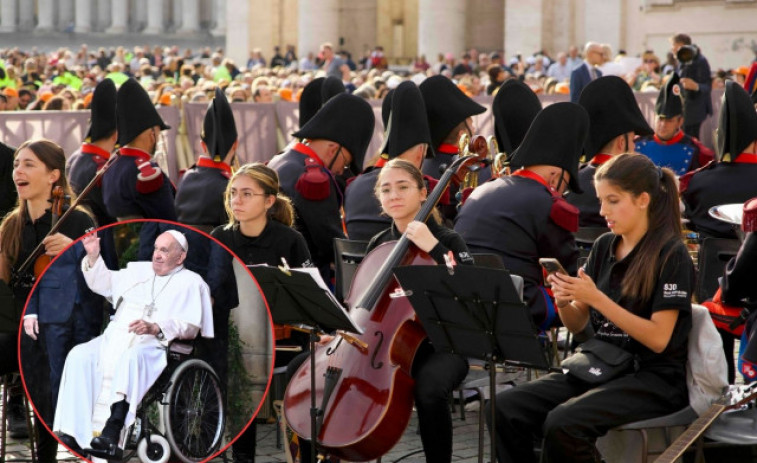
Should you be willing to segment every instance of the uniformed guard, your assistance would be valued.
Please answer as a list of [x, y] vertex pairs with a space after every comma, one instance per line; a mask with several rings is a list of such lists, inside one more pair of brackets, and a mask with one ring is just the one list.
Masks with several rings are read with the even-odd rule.
[[748, 93], [737, 82], [727, 81], [719, 119], [717, 143], [717, 162], [713, 162], [702, 168], [688, 173], [681, 178], [680, 189], [685, 208], [684, 216], [690, 220], [689, 225], [691, 229], [698, 232], [701, 238], [708, 237], [737, 238], [731, 225], [713, 218], [709, 214], [709, 209], [714, 206], [733, 203], [743, 203], [757, 194], [757, 116]]
[[340, 209], [343, 203], [343, 194], [334, 177], [347, 170], [358, 173], [374, 131], [375, 120], [372, 108], [364, 99], [348, 94], [340, 94], [330, 99], [306, 125], [292, 135], [302, 140], [287, 152], [276, 156], [270, 161], [269, 166], [278, 172], [281, 187], [285, 194], [292, 199], [296, 214], [296, 227], [305, 237], [314, 262], [326, 280], [330, 279], [330, 266], [334, 261], [333, 238], [344, 238]]
[[472, 137], [472, 116], [483, 113], [486, 109], [467, 96], [449, 79], [440, 75], [427, 78], [421, 83], [419, 87], [424, 99], [431, 136], [431, 147], [435, 154], [434, 158], [423, 164], [422, 172], [426, 175], [439, 179], [444, 171], [456, 158], [458, 154], [458, 141], [461, 134], [466, 133]]
[[393, 90], [385, 128], [386, 135], [379, 159], [359, 176], [349, 183], [345, 193], [345, 220], [348, 238], [355, 240], [368, 240], [391, 225], [391, 219], [382, 212], [380, 204], [375, 194], [375, 186], [380, 170], [390, 159], [399, 158], [409, 161], [420, 169], [425, 158], [433, 158], [433, 152], [428, 148], [431, 140], [423, 97], [417, 86], [412, 81], [404, 81]]
[[152, 159], [156, 149], [160, 132], [170, 128], [161, 118], [143, 87], [136, 80], [129, 78], [117, 92], [116, 115], [120, 156], [103, 176], [103, 198], [109, 214], [119, 220], [134, 218], [154, 218], [170, 220], [176, 220], [174, 205], [174, 188], [167, 176]]
[[[90, 183], [96, 174], [106, 163], [115, 149], [117, 140], [116, 113], [116, 87], [112, 80], [106, 78], [96, 86], [92, 95], [90, 125], [82, 146], [69, 157], [66, 166], [66, 173], [71, 187], [75, 194], [79, 195]], [[115, 223], [116, 219], [108, 213], [103, 199], [102, 184], [102, 178], [89, 192], [82, 201], [82, 205], [88, 208], [96, 219], [97, 225], [101, 227]], [[109, 269], [117, 269], [118, 261], [111, 227], [98, 232], [101, 242], [101, 248], [104, 261]]]
[[647, 156], [658, 166], [670, 168], [679, 176], [705, 165], [713, 159], [714, 153], [697, 139], [686, 134], [681, 128], [683, 124], [683, 107], [679, 75], [674, 72], [661, 89], [655, 105], [655, 135], [640, 138], [636, 143], [636, 151]]
[[215, 97], [209, 104], [205, 116], [201, 135], [203, 152], [195, 164], [184, 173], [177, 188], [175, 207], [179, 222], [194, 226], [208, 233], [214, 228], [229, 221], [224, 204], [224, 193], [231, 174], [231, 168], [238, 144], [238, 136], [232, 110], [224, 93], [220, 88], [216, 88]]
[[577, 176], [579, 158], [586, 138], [589, 123], [586, 111], [578, 105], [571, 103], [557, 103], [547, 107], [536, 116], [522, 143], [512, 155], [511, 167], [520, 168], [510, 175], [491, 180], [475, 189], [460, 210], [454, 229], [463, 236], [471, 252], [498, 254], [509, 271], [524, 278], [524, 299], [531, 310], [535, 324], [542, 329], [550, 327], [557, 318], [552, 299], [543, 286], [542, 270], [537, 259], [544, 257], [557, 258], [569, 273], [576, 274], [578, 252], [572, 232], [578, 229], [578, 210], [563, 199], [562, 194], [568, 189], [581, 192]]
[[634, 151], [634, 135], [652, 135], [653, 131], [642, 114], [631, 89], [624, 80], [616, 76], [605, 76], [594, 80], [585, 87], [579, 99], [579, 104], [585, 108], [590, 118], [590, 128], [583, 155], [589, 160], [579, 171], [578, 180], [584, 193], [579, 194], [574, 190], [565, 198], [580, 210], [579, 226], [584, 227], [606, 227], [606, 221], [599, 214], [599, 204], [593, 183], [593, 177], [598, 167], [615, 155]]
[[302, 128], [318, 111], [326, 102], [334, 96], [346, 92], [343, 82], [337, 78], [332, 76], [330, 77], [320, 77], [313, 80], [304, 87], [299, 102], [299, 127]]

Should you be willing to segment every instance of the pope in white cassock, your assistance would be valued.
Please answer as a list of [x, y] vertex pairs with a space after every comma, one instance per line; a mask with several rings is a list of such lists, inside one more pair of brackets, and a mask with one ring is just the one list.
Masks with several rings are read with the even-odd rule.
[[[81, 452], [81, 446], [89, 443], [92, 449], [104, 451], [118, 458], [121, 451], [118, 446], [122, 429], [133, 422], [140, 401], [167, 365], [166, 344], [173, 339], [194, 339], [199, 331], [203, 337], [213, 338], [213, 318], [209, 288], [200, 276], [183, 267], [188, 245], [183, 233], [172, 230], [160, 235], [155, 241], [152, 262], [132, 262], [120, 271], [109, 271], [100, 255], [99, 239], [93, 233], [82, 239], [87, 254], [82, 261], [82, 270], [88, 286], [95, 292], [111, 299], [116, 309], [115, 316], [102, 335], [87, 343], [74, 347], [68, 355], [63, 372], [53, 428], [63, 442], [77, 452]], [[110, 414], [100, 435], [94, 438], [93, 413], [100, 394], [107, 394], [103, 402], [110, 405]], [[110, 379], [110, 389], [102, 388], [105, 378]]]

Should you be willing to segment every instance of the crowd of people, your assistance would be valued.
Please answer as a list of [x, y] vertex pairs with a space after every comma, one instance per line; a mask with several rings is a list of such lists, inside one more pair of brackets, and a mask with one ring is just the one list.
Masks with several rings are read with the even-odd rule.
[[[597, 43], [580, 50], [576, 45], [554, 54], [542, 49], [529, 55], [519, 53], [508, 59], [502, 51], [482, 52], [474, 48], [458, 54], [450, 52], [438, 55], [434, 63], [424, 56], [416, 57], [410, 64], [391, 66], [381, 46], [366, 51], [356, 60], [349, 51], [335, 49], [330, 43], [324, 43], [317, 54], [311, 53], [298, 58], [294, 46], [288, 45], [284, 53], [277, 45], [268, 60], [260, 49], [251, 50], [248, 62], [238, 64], [224, 54], [224, 49], [181, 50], [177, 47], [143, 46], [90, 50], [85, 44], [78, 50], [61, 49], [51, 52], [10, 48], [0, 50], [0, 111], [29, 110], [79, 110], [88, 108], [92, 92], [98, 82], [107, 77], [119, 85], [132, 76], [145, 87], [156, 105], [180, 105], [184, 102], [204, 102], [210, 100], [215, 86], [221, 86], [231, 102], [249, 102], [298, 101], [303, 88], [316, 77], [326, 75], [340, 78], [349, 92], [367, 99], [381, 99], [402, 80], [410, 79], [418, 84], [426, 77], [439, 74], [454, 80], [468, 96], [489, 95], [507, 78], [519, 78], [538, 94], [570, 94], [571, 71], [589, 59], [605, 75], [620, 75], [636, 91], [658, 91], [665, 78], [675, 69], [677, 59], [673, 50], [660, 54], [648, 49], [636, 57], [628, 57], [623, 49], [614, 54], [610, 45]], [[743, 84], [749, 72], [748, 63], [733, 69], [718, 69], [709, 76], [711, 88], [722, 88], [726, 80], [734, 80]], [[599, 52], [595, 58], [588, 55], [596, 48]]]
[[[544, 52], [505, 63], [500, 53], [464, 52], [459, 62], [448, 54], [432, 65], [420, 57], [406, 75], [391, 71], [380, 46], [356, 61], [324, 43], [318, 56], [298, 59], [293, 46], [268, 61], [255, 49], [243, 71], [219, 50], [181, 53], [175, 48], [57, 52], [54, 57], [14, 50], [6, 51], [3, 77], [6, 108], [29, 110], [60, 97], [72, 107], [91, 109], [90, 129], [79, 151], [67, 157], [53, 140], [30, 141], [15, 149], [2, 145], [7, 174], [0, 182], [13, 195], [4, 201], [0, 229], [0, 276], [22, 305], [31, 290], [22, 262], [40, 242], [51, 257], [92, 227], [137, 218], [175, 221], [211, 233], [248, 264], [314, 266], [326, 282], [335, 283], [334, 239], [370, 240], [369, 249], [403, 236], [439, 265], [474, 264], [473, 254], [490, 254], [524, 280], [523, 297], [537, 332], [561, 325], [576, 333], [595, 332], [595, 338], [638, 360], [599, 388], [574, 372], [553, 374], [501, 394], [497, 404], [498, 461], [536, 461], [533, 444], [544, 436], [544, 461], [599, 461], [594, 441], [614, 426], [675, 411], [686, 405], [686, 348], [691, 324], [694, 266], [682, 238], [681, 222], [704, 237], [735, 238], [732, 226], [716, 226], [706, 212], [714, 205], [745, 202], [757, 195], [753, 180], [757, 146], [755, 95], [745, 90], [757, 69], [725, 82], [715, 154], [697, 141], [702, 120], [713, 113], [709, 93], [715, 84], [705, 57], [684, 33], [671, 37], [671, 65], [658, 69], [650, 52], [627, 74], [617, 72], [623, 65], [601, 43], [587, 42], [582, 58], [574, 47], [551, 62]], [[466, 358], [437, 350], [427, 340], [408, 356], [416, 361], [397, 374], [406, 377], [416, 403], [422, 444], [428, 462], [450, 462], [453, 435], [447, 398], [469, 371]], [[239, 139], [231, 106], [240, 101], [270, 102], [274, 100], [299, 101], [299, 128], [282, 153], [266, 153], [267, 162], [233, 167]], [[205, 318], [174, 329], [161, 318], [127, 327], [151, 346], [184, 334], [216, 334], [210, 361], [224, 382], [228, 314], [237, 304], [229, 255], [209, 254], [210, 267], [228, 270], [195, 285], [212, 298], [213, 325]], [[418, 216], [445, 169], [468, 150], [458, 140], [472, 136], [472, 117], [486, 111], [472, 97], [492, 93], [495, 134], [506, 162], [475, 169], [481, 186], [471, 189], [452, 183], [428, 216]], [[196, 163], [178, 179], [170, 179], [153, 158], [162, 131], [169, 129], [155, 106], [208, 101]], [[111, 456], [119, 455], [119, 434], [154, 376], [134, 369], [118, 376], [120, 387], [107, 400], [111, 413], [100, 436], [88, 443], [94, 428], [55, 418], [59, 439], [79, 453], [88, 445]], [[90, 269], [108, 277], [113, 237], [99, 232], [99, 242], [88, 236], [68, 269], [95, 292], [109, 293], [110, 285], [98, 286]], [[186, 240], [167, 231], [154, 241], [152, 289], [142, 288], [150, 307], [159, 302], [154, 287], [159, 276], [164, 289], [187, 255]], [[79, 194], [106, 162], [108, 168], [69, 227], [52, 233], [48, 205], [55, 185]], [[42, 331], [81, 324], [81, 307], [65, 320], [51, 320], [42, 312], [25, 314], [22, 346]], [[645, 120], [632, 93], [635, 88], [658, 91], [654, 128]], [[379, 153], [367, 152], [377, 122], [367, 99], [383, 98], [381, 116], [386, 135]], [[255, 438], [253, 426], [237, 442], [233, 452], [237, 461], [254, 461]], [[592, 226], [598, 237], [583, 267], [575, 233]], [[287, 359], [290, 380], [307, 389], [300, 367], [311, 353]], [[570, 92], [570, 100], [542, 107], [536, 93]], [[60, 391], [41, 391], [61, 410], [71, 410], [57, 398], [75, 396], [63, 383]], [[539, 258], [555, 258], [565, 274], [545, 277]], [[342, 338], [325, 335], [318, 349], [336, 349]], [[75, 363], [92, 362], [92, 349], [78, 348]], [[64, 361], [59, 354], [48, 369], [60, 380]], [[287, 422], [311, 422], [308, 410]], [[611, 402], [618, 413], [601, 414]], [[312, 452], [303, 440], [303, 460]]]

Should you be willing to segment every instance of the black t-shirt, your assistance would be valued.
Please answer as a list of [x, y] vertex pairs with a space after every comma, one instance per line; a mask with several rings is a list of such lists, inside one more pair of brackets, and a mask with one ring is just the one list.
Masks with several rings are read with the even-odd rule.
[[249, 237], [242, 234], [238, 225], [228, 228], [221, 226], [213, 230], [211, 235], [225, 245], [247, 265], [267, 264], [273, 266], [281, 265], [281, 259], [285, 258], [290, 267], [309, 267], [313, 266], [310, 255], [304, 237], [297, 231], [275, 220], [269, 220], [261, 234], [256, 237]]
[[[459, 234], [439, 224], [432, 218], [426, 222], [429, 230], [439, 242], [428, 254], [439, 264], [445, 264], [444, 255], [451, 251], [453, 252], [456, 262], [462, 264], [468, 264], [472, 265], [474, 262], [465, 242]], [[402, 235], [392, 222], [391, 227], [374, 236], [370, 241], [367, 248], [367, 252], [369, 252], [379, 245], [386, 242], [400, 239]]]
[[[620, 306], [640, 317], [650, 319], [653, 313], [674, 308], [680, 311], [668, 345], [662, 353], [657, 354], [629, 336], [595, 309], [591, 308], [591, 322], [598, 338], [620, 346], [638, 356], [641, 369], [654, 372], [671, 385], [685, 388], [686, 372], [685, 368], [688, 350], [688, 336], [691, 329], [691, 299], [694, 283], [694, 267], [686, 248], [680, 240], [673, 240], [665, 245], [660, 253], [661, 261], [657, 279], [651, 300], [621, 296], [622, 281], [630, 264], [635, 257], [641, 242], [626, 256], [618, 262], [615, 257], [615, 250], [621, 238], [611, 233], [601, 236], [594, 245], [584, 270], [595, 282], [598, 288]], [[651, 238], [646, 235], [641, 241]]]

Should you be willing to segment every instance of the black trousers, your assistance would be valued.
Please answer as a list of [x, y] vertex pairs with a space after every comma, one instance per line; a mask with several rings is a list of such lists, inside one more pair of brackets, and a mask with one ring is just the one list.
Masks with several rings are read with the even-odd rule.
[[554, 373], [497, 394], [496, 399], [496, 412], [497, 458], [499, 462], [529, 463], [537, 461], [534, 448], [539, 438], [544, 437], [543, 462], [600, 462], [601, 458], [595, 446], [595, 440], [616, 426], [675, 412], [686, 406], [688, 398], [685, 388], [675, 388], [653, 373], [642, 371], [635, 374], [625, 376], [596, 387], [561, 373]]
[[421, 346], [414, 359], [412, 371], [415, 381], [414, 395], [416, 408], [418, 416], [421, 440], [427, 463], [446, 463], [451, 461], [452, 449], [452, 437], [453, 431], [449, 398], [454, 389], [459, 386], [467, 374], [469, 367], [466, 359], [459, 355], [435, 352], [430, 344], [426, 343]]

